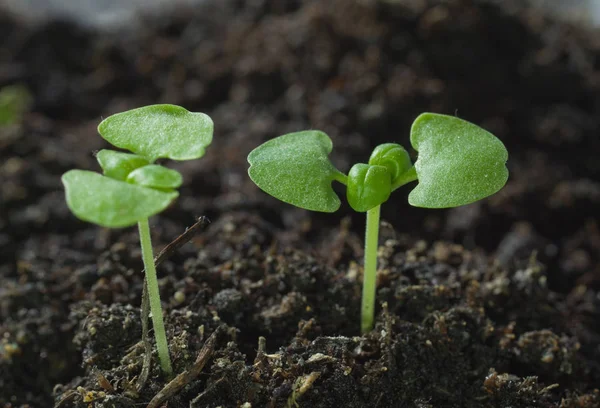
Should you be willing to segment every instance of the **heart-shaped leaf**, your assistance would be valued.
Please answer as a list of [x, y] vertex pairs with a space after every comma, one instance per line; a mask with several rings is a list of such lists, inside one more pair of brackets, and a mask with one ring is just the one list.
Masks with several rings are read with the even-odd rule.
[[493, 194], [503, 187], [508, 178], [508, 171], [505, 165], [508, 158], [508, 153], [502, 142], [490, 133], [469, 122], [452, 116], [429, 113], [424, 113], [417, 118], [411, 127], [411, 144], [419, 153], [415, 166], [419, 184], [409, 194], [409, 203], [414, 206], [430, 208], [439, 208], [454, 207], [471, 203]]
[[346, 177], [333, 166], [328, 157], [332, 149], [332, 143], [330, 139], [325, 133], [318, 131], [302, 131], [281, 136], [266, 142], [252, 151], [247, 158], [250, 164], [249, 175], [256, 185], [269, 194], [280, 200], [299, 207], [313, 211], [330, 212], [336, 211], [340, 205], [340, 200], [332, 188], [331, 184], [334, 179], [345, 184]]
[[176, 191], [165, 192], [143, 187], [112, 179], [91, 171], [75, 170], [70, 170], [62, 176], [62, 181], [65, 187], [67, 205], [76, 216], [83, 220], [107, 227], [115, 228], [131, 226], [140, 220], [145, 219], [164, 210], [178, 195]]
[[144, 157], [152, 162], [159, 158], [167, 158], [175, 160], [190, 160], [204, 156], [205, 148], [212, 142], [213, 123], [209, 116], [202, 113], [192, 113], [181, 107], [173, 105], [152, 105], [112, 115], [100, 123], [98, 130], [102, 137], [115, 146], [128, 150]]

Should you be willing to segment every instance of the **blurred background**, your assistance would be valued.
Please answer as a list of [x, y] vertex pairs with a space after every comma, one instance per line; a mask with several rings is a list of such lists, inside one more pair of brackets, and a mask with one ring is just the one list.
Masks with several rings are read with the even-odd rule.
[[[131, 0], [127, 1], [117, 0], [83, 0], [79, 1], [61, 0], [0, 0], [0, 6], [11, 12], [23, 17], [29, 21], [38, 22], [61, 18], [73, 20], [87, 26], [110, 28], [128, 25], [137, 13], [141, 12], [146, 13], [167, 14], [172, 10], [183, 6], [190, 7], [208, 0]], [[594, 25], [600, 24], [600, 3], [596, 0], [523, 0], [542, 12], [548, 12], [562, 19]]]

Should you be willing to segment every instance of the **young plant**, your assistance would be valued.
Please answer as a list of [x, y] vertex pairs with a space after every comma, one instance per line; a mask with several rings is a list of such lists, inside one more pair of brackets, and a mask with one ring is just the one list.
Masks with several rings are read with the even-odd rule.
[[203, 157], [206, 148], [212, 141], [213, 121], [204, 113], [192, 113], [181, 107], [172, 105], [152, 105], [112, 115], [100, 123], [98, 130], [102, 137], [116, 147], [128, 150], [133, 153], [104, 150], [99, 151], [96, 157], [103, 171], [103, 175], [91, 171], [79, 170], [70, 170], [61, 177], [65, 188], [67, 205], [78, 218], [109, 228], [120, 228], [138, 224], [143, 261], [145, 268], [147, 288], [158, 354], [162, 371], [171, 377], [172, 371], [164, 325], [148, 220], [150, 216], [160, 213], [178, 197], [176, 189], [182, 185], [182, 175], [176, 171], [154, 163], [157, 159], [162, 158], [181, 161]]
[[410, 140], [413, 147], [418, 153], [418, 158], [413, 166], [406, 150], [398, 144], [388, 143], [377, 146], [372, 152], [368, 164], [362, 163], [355, 164], [346, 175], [335, 168], [327, 156], [332, 151], [332, 142], [324, 132], [313, 130], [287, 134], [266, 142], [252, 151], [248, 156], [250, 177], [262, 190], [284, 202], [313, 211], [334, 212], [340, 207], [340, 200], [331, 185], [334, 180], [346, 185], [347, 201], [356, 212], [367, 212], [361, 318], [361, 330], [363, 334], [373, 329], [374, 319], [380, 205], [388, 200], [391, 192], [412, 181], [418, 181], [417, 186], [409, 193], [408, 202], [415, 207], [438, 208], [456, 207], [474, 202], [493, 194], [503, 187], [509, 177], [505, 164], [509, 156], [502, 142], [493, 135], [473, 124], [455, 117], [431, 113], [423, 113], [414, 122], [411, 129]]

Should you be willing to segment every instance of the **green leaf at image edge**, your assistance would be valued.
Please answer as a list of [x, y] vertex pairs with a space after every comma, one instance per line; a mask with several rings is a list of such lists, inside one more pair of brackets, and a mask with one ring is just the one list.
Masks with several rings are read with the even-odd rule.
[[62, 181], [65, 187], [67, 205], [78, 218], [106, 227], [115, 228], [126, 227], [136, 224], [139, 220], [144, 219], [161, 212], [178, 196], [178, 192], [164, 192], [115, 180], [94, 172], [81, 170], [70, 170], [62, 176]]
[[411, 129], [411, 144], [419, 153], [415, 166], [418, 178], [418, 184], [409, 195], [409, 203], [414, 206], [430, 208], [441, 208], [454, 207], [471, 203], [491, 195], [495, 193], [504, 186], [508, 178], [508, 171], [505, 165], [508, 158], [508, 152], [500, 140], [490, 133], [471, 123], [452, 116], [429, 113], [423, 113], [415, 121]]
[[298, 207], [314, 211], [329, 212], [335, 212], [340, 206], [340, 200], [331, 186], [333, 180], [344, 181], [346, 176], [337, 170], [329, 160], [328, 155], [332, 149], [332, 143], [330, 139], [325, 133], [318, 131], [302, 131], [288, 134], [269, 140], [249, 153], [248, 160], [251, 166], [248, 171], [250, 177], [259, 188], [276, 198], [280, 200]]
[[112, 115], [100, 123], [98, 130], [102, 137], [113, 145], [145, 157], [151, 162], [159, 158], [166, 158], [174, 160], [189, 160], [203, 157], [206, 147], [212, 142], [213, 128], [213, 123], [210, 117], [202, 113], [194, 113], [175, 105], [162, 104], [143, 107]]

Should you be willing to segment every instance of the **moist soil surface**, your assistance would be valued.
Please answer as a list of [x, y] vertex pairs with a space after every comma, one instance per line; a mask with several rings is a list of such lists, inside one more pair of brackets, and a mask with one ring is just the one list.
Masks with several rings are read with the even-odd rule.
[[[34, 28], [6, 15], [0, 15], [0, 86], [19, 83], [30, 89], [34, 103], [19, 123], [0, 129], [0, 407], [12, 407], [401, 407], [600, 407], [600, 235], [597, 216], [600, 208], [600, 89], [598, 33], [552, 20], [512, 2], [408, 0], [248, 1], [220, 0], [160, 17], [140, 16], [137, 29], [103, 34], [57, 20]], [[335, 214], [310, 213], [280, 202], [257, 189], [247, 177], [246, 155], [260, 143], [287, 132], [312, 128], [326, 131], [334, 141], [333, 162], [345, 172], [353, 163], [366, 161], [373, 146], [392, 141], [408, 146], [410, 123], [422, 111], [456, 114], [495, 133], [509, 149], [510, 180], [501, 192], [476, 204], [449, 210], [426, 210], [409, 207], [406, 198], [409, 188], [395, 192], [382, 208], [376, 329], [361, 337], [359, 327], [364, 214], [353, 213], [346, 204]], [[173, 103], [210, 114], [215, 123], [214, 142], [203, 159], [182, 163], [164, 162], [185, 175], [180, 197], [166, 212], [150, 219], [155, 249], [159, 251], [203, 215], [213, 220], [158, 267], [167, 330], [178, 389], [160, 374], [155, 354], [148, 378], [144, 382], [140, 308], [143, 276], [136, 228], [108, 230], [77, 220], [66, 207], [60, 176], [71, 168], [99, 170], [93, 152], [108, 146], [95, 132], [100, 119], [113, 113], [152, 103]]]

